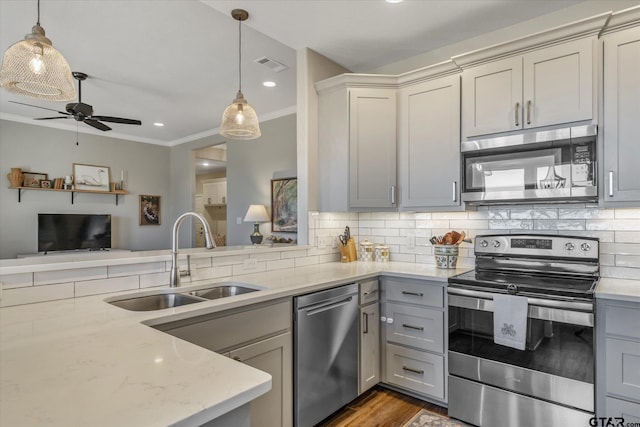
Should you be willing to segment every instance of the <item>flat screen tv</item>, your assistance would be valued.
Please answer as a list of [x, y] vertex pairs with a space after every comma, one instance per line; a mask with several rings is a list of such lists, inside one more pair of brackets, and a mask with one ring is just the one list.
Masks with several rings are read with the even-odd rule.
[[85, 250], [102, 250], [111, 248], [111, 215], [107, 214], [38, 214], [38, 252]]

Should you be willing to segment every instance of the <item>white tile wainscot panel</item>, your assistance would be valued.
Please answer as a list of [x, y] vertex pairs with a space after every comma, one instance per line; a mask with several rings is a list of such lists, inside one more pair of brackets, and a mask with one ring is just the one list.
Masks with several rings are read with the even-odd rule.
[[78, 297], [113, 292], [139, 289], [140, 285], [139, 286], [140, 280], [138, 275], [132, 276], [104, 279], [81, 281], [75, 282], [75, 296]]
[[96, 267], [75, 269], [43, 272], [34, 272], [34, 285], [38, 286], [43, 285], [68, 282], [72, 281], [72, 282], [97, 279], [105, 279], [108, 277], [107, 272], [107, 266], [102, 267]]
[[61, 299], [74, 298], [74, 283], [61, 283], [59, 284], [37, 286], [22, 288], [8, 289], [2, 291], [2, 298], [0, 302], [1, 307], [9, 306], [34, 303]]
[[140, 288], [147, 288], [161, 286], [169, 286], [169, 273], [165, 272], [160, 273], [142, 274], [139, 278], [140, 282], [139, 284]]
[[108, 266], [108, 277], [118, 277], [136, 275], [156, 273], [165, 272], [165, 263], [161, 261], [158, 262], [148, 263], [121, 265]]
[[20, 274], [0, 275], [0, 283], [2, 283], [2, 289], [9, 289], [33, 286], [33, 273], [18, 273]]

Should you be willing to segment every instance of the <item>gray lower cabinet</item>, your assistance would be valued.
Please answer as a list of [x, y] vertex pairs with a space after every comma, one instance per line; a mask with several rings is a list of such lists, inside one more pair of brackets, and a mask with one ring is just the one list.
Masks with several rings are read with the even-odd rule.
[[604, 135], [603, 146], [604, 197], [602, 198], [604, 206], [638, 206], [640, 202], [640, 169], [638, 169], [640, 129], [637, 122], [640, 115], [640, 25], [603, 36], [604, 61], [603, 128]]
[[598, 299], [596, 310], [596, 348], [597, 352], [596, 381], [596, 416], [601, 417], [624, 417], [625, 423], [640, 422], [640, 303], [629, 302], [614, 300]]
[[227, 356], [268, 373], [272, 376], [272, 389], [250, 403], [251, 427], [292, 427], [292, 386], [292, 345], [291, 324], [292, 308], [290, 299], [282, 299], [172, 322], [154, 327], [167, 333], [195, 344]]
[[382, 279], [381, 294], [381, 338], [383, 343], [382, 382], [442, 404], [447, 402], [446, 379], [445, 304], [445, 288], [442, 283], [419, 280], [386, 277]]

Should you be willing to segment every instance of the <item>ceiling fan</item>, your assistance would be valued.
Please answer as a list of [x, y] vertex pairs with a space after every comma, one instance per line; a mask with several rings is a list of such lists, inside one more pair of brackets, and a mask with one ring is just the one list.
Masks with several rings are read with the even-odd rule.
[[93, 115], [93, 107], [82, 102], [81, 93], [81, 83], [89, 76], [81, 72], [72, 72], [73, 77], [78, 81], [78, 103], [68, 103], [65, 108], [65, 112], [25, 103], [14, 101], [9, 102], [57, 112], [62, 116], [36, 118], [33, 120], [41, 120], [64, 119], [74, 118], [76, 121], [83, 122], [93, 127], [102, 131], [108, 131], [112, 128], [101, 122], [107, 122], [125, 124], [140, 125], [143, 123], [139, 120], [99, 115]]

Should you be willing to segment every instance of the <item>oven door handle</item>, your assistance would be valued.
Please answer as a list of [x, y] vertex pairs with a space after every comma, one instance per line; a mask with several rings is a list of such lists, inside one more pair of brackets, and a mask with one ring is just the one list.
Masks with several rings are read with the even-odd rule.
[[[536, 298], [527, 298], [528, 302], [528, 317], [537, 319], [555, 321], [592, 327], [594, 326], [593, 305], [587, 302], [565, 301], [548, 300]], [[493, 293], [474, 290], [448, 287], [448, 305], [451, 307], [457, 307], [482, 311], [493, 312]]]

